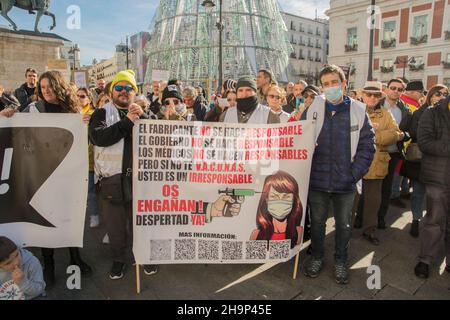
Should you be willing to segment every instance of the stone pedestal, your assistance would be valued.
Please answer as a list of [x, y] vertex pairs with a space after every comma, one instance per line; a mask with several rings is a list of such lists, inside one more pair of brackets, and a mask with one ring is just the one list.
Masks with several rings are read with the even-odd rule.
[[64, 45], [64, 41], [70, 41], [57, 35], [49, 33], [36, 33], [29, 31], [16, 31], [0, 28], [0, 84], [4, 86], [7, 91], [12, 91], [19, 87], [25, 80], [25, 70], [30, 67], [36, 69], [41, 74], [47, 70], [48, 62], [60, 58], [60, 48]]

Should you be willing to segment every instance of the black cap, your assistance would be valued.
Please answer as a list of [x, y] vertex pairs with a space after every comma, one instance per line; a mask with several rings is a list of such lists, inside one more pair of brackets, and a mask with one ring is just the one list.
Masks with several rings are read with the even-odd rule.
[[162, 102], [163, 102], [168, 98], [176, 98], [180, 100], [181, 101], [183, 101], [183, 97], [180, 91], [178, 86], [171, 84], [173, 85], [169, 85], [164, 89], [162, 97]]
[[302, 95], [308, 91], [312, 92], [318, 95], [320, 95], [320, 89], [317, 87], [313, 85], [310, 85], [306, 86], [304, 90], [303, 90], [301, 94], [302, 94]]
[[424, 86], [422, 81], [412, 81], [408, 83], [406, 87], [406, 91], [422, 91], [424, 90]]

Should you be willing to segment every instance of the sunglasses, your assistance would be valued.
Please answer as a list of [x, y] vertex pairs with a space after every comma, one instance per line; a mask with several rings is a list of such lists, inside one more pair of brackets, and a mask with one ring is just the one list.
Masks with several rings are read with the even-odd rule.
[[390, 87], [388, 88], [392, 91], [397, 91], [401, 93], [402, 92], [404, 92], [404, 88], [398, 87]]
[[437, 92], [433, 94], [437, 97], [442, 97], [440, 96], [444, 97], [448, 97], [446, 96], [450, 95], [446, 92], [437, 91]]
[[303, 95], [304, 100], [305, 99], [309, 98], [313, 99], [317, 96], [314, 94], [307, 94]]
[[135, 90], [133, 88], [131, 85], [121, 86], [123, 85], [116, 85], [114, 88], [115, 91], [120, 92], [124, 90], [128, 93]]
[[84, 99], [88, 96], [84, 95], [77, 95], [77, 97], [81, 99]]
[[372, 97], [372, 96], [376, 98], [381, 98], [382, 95], [379, 93], [371, 93], [367, 92], [364, 94], [368, 97]]
[[[165, 106], [170, 106], [170, 105], [172, 101], [166, 100], [164, 103]], [[173, 102], [175, 106], [179, 105], [180, 101], [178, 100], [174, 100]]]
[[281, 100], [280, 99], [282, 98], [280, 96], [274, 95], [268, 95], [267, 97], [271, 99]]

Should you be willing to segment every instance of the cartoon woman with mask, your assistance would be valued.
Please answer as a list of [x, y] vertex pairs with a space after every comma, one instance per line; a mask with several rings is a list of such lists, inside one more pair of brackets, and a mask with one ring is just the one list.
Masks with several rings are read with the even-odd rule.
[[256, 218], [257, 229], [252, 232], [250, 240], [280, 240], [291, 239], [291, 249], [302, 241], [303, 230], [301, 224], [303, 208], [299, 195], [299, 188], [297, 182], [291, 175], [284, 171], [277, 171], [265, 179], [264, 185], [258, 207]]
[[[257, 211], [256, 220], [257, 228], [251, 233], [250, 240], [282, 240], [291, 239], [291, 249], [301, 242], [303, 234], [303, 229], [301, 225], [303, 209], [299, 194], [299, 188], [297, 182], [289, 173], [280, 170], [269, 176], [265, 180]], [[242, 205], [244, 201], [244, 197], [234, 197], [227, 195], [221, 195], [214, 203], [206, 204], [206, 223], [211, 222], [212, 218], [229, 216], [230, 217], [239, 215]], [[229, 215], [224, 214], [228, 205]]]

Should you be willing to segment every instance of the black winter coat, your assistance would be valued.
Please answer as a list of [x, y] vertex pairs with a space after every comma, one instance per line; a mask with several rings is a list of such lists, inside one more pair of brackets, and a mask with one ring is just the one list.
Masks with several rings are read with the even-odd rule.
[[421, 173], [420, 178], [423, 183], [433, 185], [450, 188], [450, 111], [448, 106], [450, 102], [450, 96], [447, 99], [443, 100], [435, 107], [425, 110], [419, 122], [417, 138], [419, 146], [423, 154], [421, 165]]

